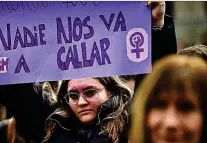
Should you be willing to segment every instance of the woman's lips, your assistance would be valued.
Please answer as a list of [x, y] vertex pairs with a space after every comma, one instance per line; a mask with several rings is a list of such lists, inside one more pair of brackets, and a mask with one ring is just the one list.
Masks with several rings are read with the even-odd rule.
[[180, 143], [184, 140], [182, 140], [182, 135], [180, 134], [176, 134], [176, 135], [172, 133], [172, 134], [165, 135], [167, 134], [163, 135], [158, 136], [160, 135], [156, 135], [156, 138], [161, 141], [165, 143]]
[[182, 140], [178, 137], [172, 137], [168, 136], [170, 137], [164, 137], [163, 140], [167, 143], [180, 143], [181, 141]]
[[170, 138], [164, 139], [166, 142], [173, 143], [179, 143], [180, 141], [176, 139]]
[[77, 113], [82, 115], [85, 114], [88, 114], [93, 110], [89, 109], [85, 109], [80, 111]]

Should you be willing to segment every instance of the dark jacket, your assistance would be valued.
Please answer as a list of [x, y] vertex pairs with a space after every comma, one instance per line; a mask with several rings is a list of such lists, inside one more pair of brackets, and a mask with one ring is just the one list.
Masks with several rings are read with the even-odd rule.
[[[48, 120], [54, 120], [57, 124], [57, 126], [54, 132], [51, 137], [48, 141], [48, 143], [112, 143], [112, 139], [106, 133], [103, 128], [103, 120], [106, 116], [114, 111], [113, 101], [111, 100], [117, 100], [117, 97], [112, 97], [107, 101], [103, 104], [101, 105], [99, 114], [97, 118], [96, 124], [90, 126], [86, 126], [81, 123], [78, 119], [73, 116], [72, 116], [68, 118], [64, 118], [58, 115], [54, 115]], [[120, 139], [119, 143], [127, 143], [127, 132], [123, 132], [120, 136]]]
[[[176, 54], [177, 52], [177, 46], [175, 30], [173, 19], [171, 16], [165, 15], [164, 24], [163, 28], [161, 30], [152, 28], [152, 64], [163, 57], [172, 54]], [[135, 89], [136, 89], [146, 74], [139, 74], [141, 75], [137, 75], [136, 78]]]

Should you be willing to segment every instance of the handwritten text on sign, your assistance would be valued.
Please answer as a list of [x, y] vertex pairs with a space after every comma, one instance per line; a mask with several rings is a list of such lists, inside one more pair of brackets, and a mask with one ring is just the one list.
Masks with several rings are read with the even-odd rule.
[[150, 19], [150, 10], [145, 6], [143, 2], [70, 2], [0, 2], [0, 15], [1, 19], [0, 24], [0, 84], [4, 84], [41, 81], [50, 80], [55, 80], [93, 76], [104, 76], [143, 73], [150, 72], [151, 68], [150, 57]]

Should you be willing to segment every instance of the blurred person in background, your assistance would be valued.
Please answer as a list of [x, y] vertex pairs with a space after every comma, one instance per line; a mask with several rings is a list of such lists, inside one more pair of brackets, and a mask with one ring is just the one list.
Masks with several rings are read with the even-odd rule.
[[198, 57], [192, 57], [177, 55], [172, 56], [168, 57], [162, 59], [156, 63], [153, 68], [153, 72], [146, 77], [143, 81], [141, 85], [138, 89], [135, 94], [135, 98], [132, 104], [132, 117], [130, 137], [130, 143], [206, 143], [207, 141], [206, 127], [207, 113], [207, 66], [205, 61]]
[[5, 106], [1, 105], [0, 106], [0, 143], [25, 143], [24, 139], [19, 136], [16, 131], [16, 120], [13, 118], [11, 118], [7, 119], [7, 111]]
[[184, 49], [177, 53], [180, 55], [194, 56], [199, 57], [206, 61], [207, 63], [207, 46], [205, 45], [193, 45], [195, 46], [188, 47]]
[[45, 134], [44, 129], [44, 122], [48, 116], [52, 111], [51, 107], [42, 99], [42, 93], [41, 84], [39, 83], [26, 83], [24, 84], [1, 85], [0, 88], [0, 100], [1, 104], [5, 106], [7, 111], [7, 118], [9, 118], [14, 117], [16, 121], [16, 130], [22, 138], [23, 137], [26, 141], [27, 142], [31, 142], [29, 141], [33, 140], [38, 143], [42, 140]]
[[1, 121], [0, 124], [0, 143], [26, 143], [24, 139], [20, 137], [16, 131], [16, 120], [13, 118], [9, 118], [11, 119], [6, 119]]

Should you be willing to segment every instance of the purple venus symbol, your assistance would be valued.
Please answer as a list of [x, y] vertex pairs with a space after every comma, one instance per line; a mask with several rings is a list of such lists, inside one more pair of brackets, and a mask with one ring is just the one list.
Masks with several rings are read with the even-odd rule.
[[140, 58], [140, 53], [145, 51], [144, 50], [143, 48], [139, 48], [143, 45], [144, 41], [144, 35], [143, 37], [142, 33], [138, 32], [133, 33], [130, 37], [130, 43], [132, 47], [133, 47], [135, 48], [131, 49], [131, 53], [136, 53], [136, 58]]

